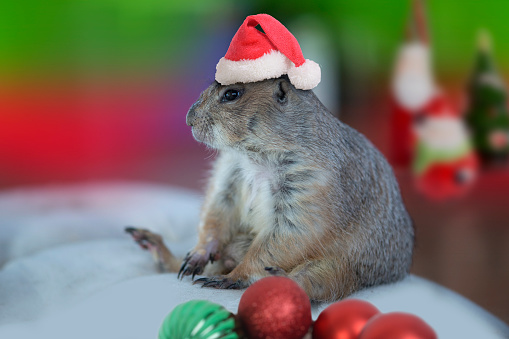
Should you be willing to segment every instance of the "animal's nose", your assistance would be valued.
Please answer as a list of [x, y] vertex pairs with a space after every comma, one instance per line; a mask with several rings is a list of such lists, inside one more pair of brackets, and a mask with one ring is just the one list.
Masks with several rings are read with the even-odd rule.
[[189, 126], [193, 126], [193, 123], [194, 111], [190, 111], [192, 110], [188, 111], [186, 118], [186, 124]]
[[194, 103], [189, 110], [186, 116], [186, 124], [189, 126], [193, 126], [193, 122], [194, 122], [196, 114], [196, 110], [199, 104], [199, 101], [198, 101]]

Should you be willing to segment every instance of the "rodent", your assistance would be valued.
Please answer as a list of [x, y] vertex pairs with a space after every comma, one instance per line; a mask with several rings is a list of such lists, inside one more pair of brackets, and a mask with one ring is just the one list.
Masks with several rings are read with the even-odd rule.
[[[272, 274], [287, 276], [297, 282], [313, 301], [334, 301], [366, 287], [397, 281], [409, 274], [414, 244], [414, 230], [412, 221], [405, 208], [393, 171], [381, 153], [360, 133], [340, 121], [329, 112], [311, 90], [297, 90], [285, 75], [279, 78], [224, 86], [215, 82], [203, 92], [189, 110], [186, 119], [196, 140], [218, 151], [209, 182], [199, 227], [199, 241], [184, 259], [178, 275], [206, 275], [196, 281], [208, 287], [223, 288], [244, 288], [259, 279]], [[176, 263], [169, 268], [175, 272]]]

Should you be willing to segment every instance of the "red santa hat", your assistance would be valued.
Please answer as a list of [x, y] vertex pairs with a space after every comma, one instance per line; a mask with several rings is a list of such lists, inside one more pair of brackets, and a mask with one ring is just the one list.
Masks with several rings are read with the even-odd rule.
[[[308, 59], [304, 58], [300, 47], [295, 37], [287, 30], [285, 26], [268, 14], [260, 14], [247, 17], [233, 38], [225, 57], [221, 58], [216, 67], [216, 81], [223, 85], [253, 82], [274, 78], [287, 74], [292, 84], [299, 89], [308, 90], [317, 86], [321, 79], [321, 71], [318, 64]], [[262, 28], [263, 32], [257, 29], [257, 24]]]

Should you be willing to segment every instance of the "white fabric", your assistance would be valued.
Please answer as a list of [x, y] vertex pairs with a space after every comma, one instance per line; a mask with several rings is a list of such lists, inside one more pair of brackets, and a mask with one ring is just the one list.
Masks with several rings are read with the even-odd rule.
[[[206, 299], [223, 305], [232, 312], [236, 312], [242, 291], [206, 289], [191, 284], [189, 277], [180, 282], [174, 274], [158, 274], [149, 254], [141, 250], [123, 230], [126, 225], [145, 227], [161, 233], [174, 253], [183, 256], [195, 243], [201, 197], [195, 193], [162, 186], [134, 184], [96, 184], [57, 188], [20, 189], [0, 193], [0, 261], [5, 264], [0, 271], [0, 338], [13, 339], [37, 338], [44, 339], [126, 339], [155, 338], [162, 320], [178, 303], [193, 299]], [[382, 311], [406, 311], [420, 316], [436, 330], [440, 338], [501, 338], [509, 335], [507, 326], [483, 310], [455, 293], [418, 277], [411, 276], [400, 283], [368, 289], [354, 295], [372, 303]], [[328, 305], [315, 305], [312, 312], [314, 318]]]

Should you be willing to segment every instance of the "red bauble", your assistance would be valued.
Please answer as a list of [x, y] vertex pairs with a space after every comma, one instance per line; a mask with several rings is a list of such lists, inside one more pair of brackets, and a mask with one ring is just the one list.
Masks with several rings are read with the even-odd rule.
[[256, 282], [247, 289], [242, 296], [239, 305], [237, 318], [239, 319], [246, 334], [250, 339], [259, 338], [301, 339], [307, 333], [312, 322], [311, 313], [311, 307], [309, 298], [303, 289], [295, 282], [289, 278], [275, 276], [262, 279]]
[[399, 312], [393, 312], [391, 313], [381, 314], [371, 319], [365, 326], [358, 339], [437, 339], [437, 336], [433, 329], [425, 322], [420, 318], [412, 314]]
[[375, 306], [368, 302], [356, 299], [350, 299], [334, 303], [322, 311], [314, 324], [313, 331], [313, 339], [356, 339], [370, 318], [380, 313], [380, 312]]

